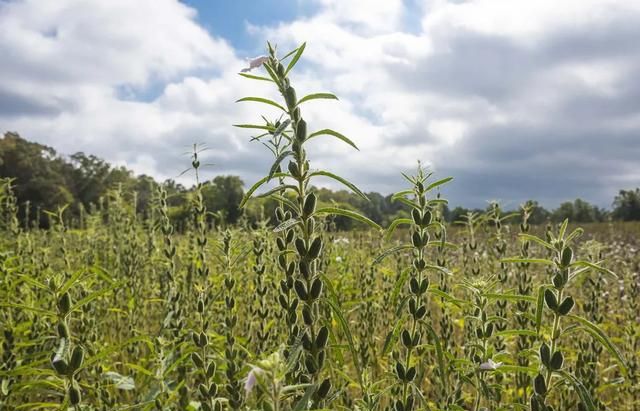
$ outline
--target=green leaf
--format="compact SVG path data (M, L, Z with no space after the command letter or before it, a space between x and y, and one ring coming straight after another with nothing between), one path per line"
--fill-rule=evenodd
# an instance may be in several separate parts
M247 101L258 102L270 105L276 107L285 112L287 112L287 111L284 107L272 100L264 98L258 97L245 97L235 101L238 102L243 102Z
M270 169L268 176L269 181L274 175L275 175L282 161L287 157L294 154L293 151L284 151L278 155Z
M385 341L383 346L382 355L387 355L391 350L393 348L399 337L400 331L402 327L402 322L397 321L395 325L393 330L386 335Z
M294 56L290 62L289 63L285 71L285 77L295 65L302 55L306 46L306 42L304 43L298 47L296 52ZM283 57L286 58L287 56Z
M536 302L536 298L531 296L516 294L489 293L484 294L484 298L485 297L491 300L498 300L515 301L519 301Z
M355 148L356 150L360 150L359 149L354 142L342 134L330 129L324 129L315 132L311 134L307 137L307 140L311 139L311 138L323 135L327 135L335 137L344 142Z
M58 294L63 294L71 288L76 282L84 273L84 270L77 270L62 286L58 291Z
M239 206L241 208L243 208L248 200L249 200L255 191L270 180L270 176L266 176L261 179L252 186L246 193L241 202ZM275 173L272 177L288 177L289 175L290 174L284 173Z
M562 370L554 371L563 378L567 382L571 384L580 398L584 406L586 406L587 411L596 411L596 408L590 395L588 391L580 381L573 375Z
M336 295L333 292L332 288L328 287L326 288L331 291L331 298L325 298L325 300L332 310L337 318L343 332L347 338L348 346L350 351L352 355L352 359L357 373L360 379L362 372L359 362L359 358L358 354L352 334L342 312L342 311L337 303L338 300ZM325 284L329 281L325 279ZM362 383L361 379L360 381L361 385Z
M576 315L570 314L567 317L582 325L584 330L586 331L605 348L606 348L610 355L616 360L625 376L628 374L628 368L623 356L614 344L610 340L604 332L595 324L586 319Z
M594 270L604 274L606 274L614 278L614 279L618 279L618 277L615 273L610 270L593 263L586 261L581 261L576 261L571 264L570 267L583 267L585 268ZM581 273L585 271L580 270L580 274Z
M296 105L298 106L307 101L319 99L329 99L338 100L338 97L331 93L313 93L315 94L310 94L304 97L298 101Z
M445 396L448 391L447 387L449 386L448 380L447 369L444 358L444 353L440 339L437 333L435 332L430 324L424 321L420 321L426 329L435 345L437 364L438 362L439 373L442 380L443 387L445 387Z
M401 245L392 247L384 251L379 255L377 256L373 262L373 265L379 264L382 260L390 255L391 255L404 250L408 250L412 249L412 245L404 244L406 245Z
M369 201L368 197L359 189L352 183L345 179L337 175L327 171L315 171L310 174L310 176L325 176L337 181L342 184L348 188L354 193L363 199Z
M0 303L0 307L11 308L18 308L26 311L30 311L41 315L52 316L56 316L57 314L53 311L43 309L35 307L32 307L25 304L9 303Z
M312 396L315 392L317 388L316 384L312 384L307 387L304 394L300 400L296 403L293 409L293 411L299 411L306 410L308 406L310 400Z
M412 219L406 218L399 218L394 220L386 230L385 239L389 239L396 228L400 225L406 224L407 225L412 225L413 223Z
M426 187L425 191L429 191L450 181L453 180L453 177L447 177L432 183Z
M264 81L273 82L273 80L269 78L261 76L259 76L247 73L238 73L240 76L251 79Z
M519 233L519 237L526 240L535 242L544 247L548 249L553 251L555 250L553 246L549 243L538 237L533 235L523 233Z
M538 293L536 301L535 322L536 327L536 331L539 335L540 331L543 313L544 303L544 292L549 287L545 285L541 285L538 289Z
M459 307L462 307L470 303L467 302L467 301L459 299L435 287L429 287L428 292L440 297L441 298Z
M234 124L233 126L235 127L249 129L254 129L272 131L274 130L274 128L270 126L261 125L247 124Z
M379 230L383 230L378 224L366 217L356 212L349 210L339 208L335 207L324 207L317 210L314 214L320 214L339 215L350 218L368 225L373 228Z

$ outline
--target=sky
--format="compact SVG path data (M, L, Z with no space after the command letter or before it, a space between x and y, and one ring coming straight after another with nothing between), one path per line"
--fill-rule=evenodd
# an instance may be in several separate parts
M550 208L578 197L607 208L618 191L640 185L640 1L616 0L227 0L55 0L0 1L0 132L13 131L67 155L82 151L161 179L176 178L190 163L187 152L194 143L206 144L203 162L213 164L204 175L238 174L249 187L269 170L272 156L262 145L250 141L252 132L231 126L238 123L260 123L260 114L275 119L278 113L263 105L234 102L243 96L279 97L269 84L238 77L248 58L264 54L267 39L284 53L307 41L306 51L290 78L299 95L317 92L334 92L340 100L305 102L303 113L311 131L330 127L354 140L360 151L331 138L308 143L312 168L325 168L354 182L363 190L386 194L406 188L401 172L414 172L418 159L439 177L455 177L442 194L453 204L481 208L494 199L511 209L531 198ZM335 188L330 181L318 180L317 185ZM182 176L180 181L191 184L190 176Z

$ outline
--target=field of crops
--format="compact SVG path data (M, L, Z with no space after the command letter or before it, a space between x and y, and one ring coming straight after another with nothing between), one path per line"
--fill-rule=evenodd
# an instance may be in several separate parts
M247 194L267 196L279 204L273 217L256 226L222 228L212 225L198 188L191 199L191 225L182 231L173 228L168 212L166 192L158 186L150 216L135 215L135 197L114 189L108 199L78 221L68 222L63 209L51 214L51 230L24 230L16 215L16 205L7 181L2 191L2 233L0 239L0 323L3 330L0 360L0 409L143 410L473 410L604 410L627 411L640 410L640 226L629 223L592 225L583 230L566 223L544 227L526 223L532 208L525 204L518 215L504 214L496 203L485 214L469 214L457 225L444 224L440 209L447 201L438 193L450 178L435 178L420 168L414 175L401 176L408 188L395 196L407 206L406 216L383 228L355 212L318 203L311 187L317 177L330 178L359 194L357 187L329 171L312 169L313 155L304 144L311 138L337 138L336 144L354 144L347 137L314 124L315 133L308 132L301 110L306 100L336 98L325 92L298 97L288 78L304 46L278 59L272 47L262 62L268 77L243 73L250 80L272 82L282 96L282 103L255 96L241 100L276 107L284 113L278 121L239 125L265 134L256 135L274 152L274 165ZM369 228L346 233L337 232L331 227L334 216L353 218ZM191 160L197 178L200 161L196 150ZM257 190L268 181L270 189Z

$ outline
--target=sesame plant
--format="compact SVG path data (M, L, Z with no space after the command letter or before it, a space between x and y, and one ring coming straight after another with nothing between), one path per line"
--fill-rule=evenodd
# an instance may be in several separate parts
M266 147L271 164L261 178L247 189L241 205L246 212L233 225L228 215L210 210L211 188L202 171L207 153L197 144L189 154L195 184L187 192L174 191L169 183L148 190L116 184L94 204L84 204L75 215L66 208L47 210L17 201L20 180L0 179L0 410L122 411L126 410L293 411L313 410L424 411L636 411L640 409L640 224L610 222L579 228L569 222L537 221L536 203L526 203L515 216L495 205L468 213L452 224L445 196L452 178L436 179L433 171L421 166L412 175L404 174L408 187L392 196L397 213L382 231L380 225L343 204L325 202L320 183L337 184L365 200L364 192L344 178L317 166L313 141L357 147L355 142L337 131L307 122L318 100L335 103L336 95L292 87L303 65L305 43L285 54L269 43L266 54L250 62L241 79L269 90L265 97L244 97L238 101L268 112L256 121L236 126L256 134L250 139ZM346 217L353 221L353 230L337 230ZM138 211L143 200L150 204L144 213ZM49 228L28 222L34 218Z

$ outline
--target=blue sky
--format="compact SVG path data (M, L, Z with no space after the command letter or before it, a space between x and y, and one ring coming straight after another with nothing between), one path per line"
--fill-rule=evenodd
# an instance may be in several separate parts
M354 140L361 150L319 139L310 146L312 166L326 168L354 181L365 191L394 192L404 186L400 173L412 170L419 159L438 175L456 178L444 193L454 204L481 207L489 200L500 200L507 209L533 198L550 207L578 197L608 208L618 189L640 187L640 83L636 82L640 72L640 3L621 0L365 0L205 1L149 0L96 2L13 0L0 2L0 55L5 56L0 74L0 128L53 147L65 154L84 151L161 179L177 177L189 161L182 153L195 141L209 145L205 160L215 164L210 174L239 174L248 185L257 180L271 165L268 151L249 141L252 133L234 128L232 124L260 121L260 114L274 117L280 114L260 106L233 103L246 94L279 98L272 88L237 76L249 58L263 53L267 39L288 50L306 41L307 50L291 78L300 94L323 91L335 93L340 101L305 103L304 114L312 129L333 128Z

